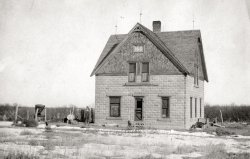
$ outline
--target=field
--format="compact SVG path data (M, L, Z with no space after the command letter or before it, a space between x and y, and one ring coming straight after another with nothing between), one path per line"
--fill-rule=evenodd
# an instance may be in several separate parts
M205 132L173 131L175 130L134 130L96 127L92 125L90 128L83 128L76 126L74 127L62 124L60 125L51 125L52 129L51 130L43 129L44 125L40 125L36 128L12 127L8 126L8 122L0 122L1 127L0 130L0 158L10 158L14 156L24 156L24 158L65 158L80 159L84 158L101 159L109 158L120 159L139 158L143 159L160 158L172 158L176 159L181 158L209 158L213 159L220 158L250 158L250 136L235 135L231 136L218 136L214 134L209 134ZM243 128L249 132L250 132L250 127Z
M142 159L163 158L171 158L175 159L182 158L217 159L227 158L232 159L246 159L250 158L250 106L211 106L207 105L205 108L205 117L212 119L216 117L221 125L220 110L223 114L223 119L225 128L210 127L202 130L182 131L147 129L141 130L135 129L131 130L127 128L116 128L112 127L106 128L92 124L87 128L83 123L74 125L68 125L61 122L73 108L69 107L56 107L47 109L47 118L51 126L51 130L45 129L45 124L40 124L38 128L16 127L10 126L14 118L15 107L12 105L0 105L0 120L4 119L9 121L0 121L0 158L11 159L21 158L32 159L68 158L77 159L129 159L138 158ZM21 106L19 110L18 115L23 119L27 118L28 111L31 120L34 116L34 108L30 107ZM79 115L80 109L75 109L74 113Z

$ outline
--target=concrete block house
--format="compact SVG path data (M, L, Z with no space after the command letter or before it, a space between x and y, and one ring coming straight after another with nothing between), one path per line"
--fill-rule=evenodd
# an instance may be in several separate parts
M133 124L142 124L146 127L150 128L171 129L187 129L199 119L204 117L204 82L208 80L202 44L201 34L199 30L181 31L165 32L161 32L161 21L153 21L153 31L138 23L130 30L128 34L111 35L99 58L91 76L95 75L95 109L96 123L101 124L117 124L123 126L127 126L129 121Z

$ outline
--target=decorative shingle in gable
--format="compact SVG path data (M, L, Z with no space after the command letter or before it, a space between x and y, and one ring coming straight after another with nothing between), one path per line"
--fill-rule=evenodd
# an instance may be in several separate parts
M185 31L163 32L154 33L150 30L142 25L137 23L133 29L127 34L111 35L92 73L91 76L95 74L96 71L107 57L113 52L123 45L124 42L128 39L130 34L137 31L142 32L156 45L169 60L171 60L182 73L187 74L193 75L193 71L195 60L195 52L198 51L199 60L200 58L199 67L201 72L200 74L204 80L208 81L207 73L206 68L202 45L201 39L201 35L199 30ZM200 38L200 46L199 48L198 38Z

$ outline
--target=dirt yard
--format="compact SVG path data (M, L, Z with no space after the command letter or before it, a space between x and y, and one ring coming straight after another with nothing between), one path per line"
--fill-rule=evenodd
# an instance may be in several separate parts
M0 127L0 158L2 158L20 153L39 158L65 158L80 159L84 158L101 159L110 158L115 159L146 158L144 159L157 158L171 158L175 159L182 158L233 158L239 156L242 158L249 158L250 148L250 136L233 136L221 137L203 132L196 132L165 130L123 130L88 128L61 126L60 127L52 126L52 130L45 130L42 125L38 126L41 128L31 128L9 127L7 125Z

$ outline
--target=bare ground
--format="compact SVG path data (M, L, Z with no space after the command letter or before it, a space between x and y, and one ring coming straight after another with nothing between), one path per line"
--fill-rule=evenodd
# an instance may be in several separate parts
M233 155L250 153L250 136L237 136L221 137L203 132L188 132L168 130L118 130L106 129L70 127L64 126L58 127L52 126L52 131L47 131L42 128L31 128L9 127L4 127L0 128L0 158L6 156L10 153L22 152L43 158L92 158L139 158L172 158L176 159L181 158L217 158L211 155L216 154L218 158L223 158L229 154ZM249 157L250 155L245 155Z

